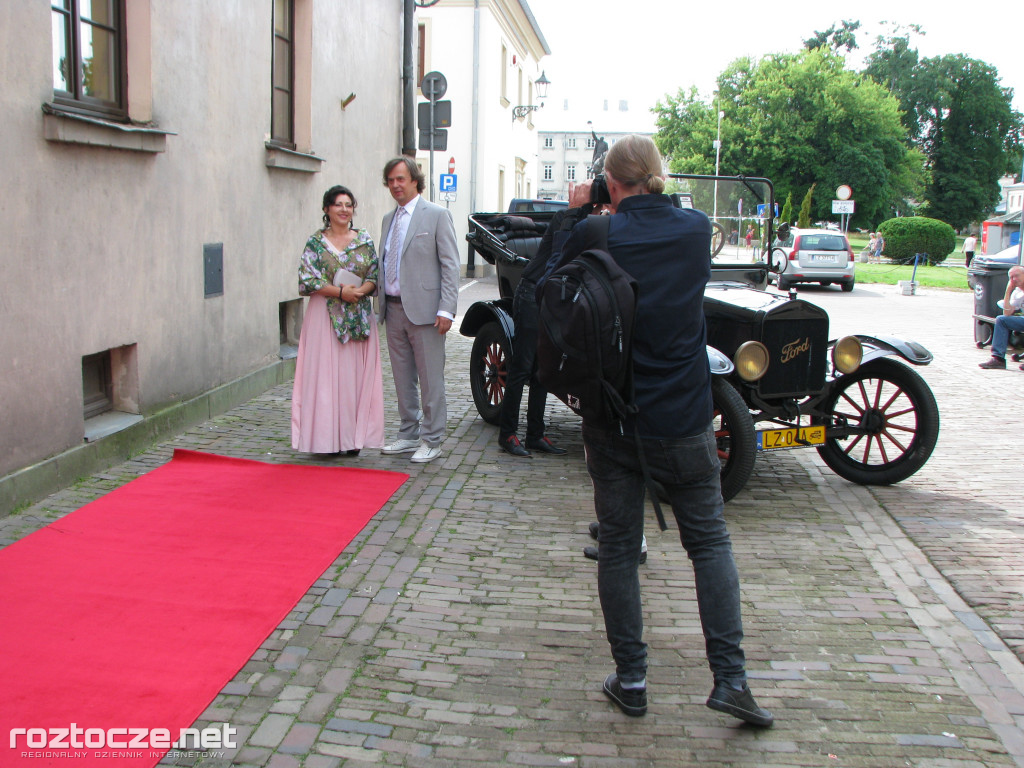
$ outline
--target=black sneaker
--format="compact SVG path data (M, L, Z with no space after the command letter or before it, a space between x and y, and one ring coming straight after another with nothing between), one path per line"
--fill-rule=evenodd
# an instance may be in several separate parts
M739 691L724 683L719 683L714 686L713 690L706 703L709 708L726 713L751 724L761 727L770 727L773 723L773 715L768 711L758 706L747 686Z
M588 529L590 537L599 542L599 533L600 525L598 521L594 521L589 524ZM1024 369L1024 366L1021 368Z
M622 688L616 674L612 673L604 680L603 691L621 710L625 714L632 717L640 717L646 714L647 706L646 688L628 689Z

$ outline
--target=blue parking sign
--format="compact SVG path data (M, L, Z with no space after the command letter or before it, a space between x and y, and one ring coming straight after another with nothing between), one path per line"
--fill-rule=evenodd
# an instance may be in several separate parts
M457 174L440 174L440 190L443 192L453 192L457 191Z

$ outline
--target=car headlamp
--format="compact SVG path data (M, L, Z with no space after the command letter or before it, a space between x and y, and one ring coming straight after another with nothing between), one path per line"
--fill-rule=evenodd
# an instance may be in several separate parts
M863 347L859 339L854 336L846 336L839 339L832 348L832 357L835 368L844 374L851 374L859 368L863 355Z
M734 356L733 361L736 367L736 371L742 380L752 382L759 380L767 370L769 362L769 354L765 345L757 341L747 341L738 348Z

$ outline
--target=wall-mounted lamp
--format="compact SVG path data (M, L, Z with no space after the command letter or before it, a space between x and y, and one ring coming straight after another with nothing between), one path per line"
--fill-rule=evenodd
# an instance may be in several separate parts
M547 95L547 89L551 82L546 77L544 70L541 75L534 83L536 87L536 93L537 97L541 102L537 105L519 105L514 107L512 113L513 120L525 118L530 112L538 110L543 107L543 100Z

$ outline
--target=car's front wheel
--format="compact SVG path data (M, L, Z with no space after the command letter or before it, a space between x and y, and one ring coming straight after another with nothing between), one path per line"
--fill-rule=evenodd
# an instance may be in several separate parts
M721 485L723 498L726 502L737 495L745 486L753 470L756 457L756 444L753 422L748 408L735 388L722 376L712 376L712 393L714 413L714 428L719 458L721 463Z
M475 405L482 418L489 424L498 425L509 369L510 357L508 339L497 322L489 322L480 328L474 339L470 362L470 378L471 390Z
M825 423L830 430L845 430L845 436L828 437L818 451L827 465L846 480L863 485L884 485L899 482L914 474L926 463L936 445L939 429L939 413L933 393L923 379L906 365L883 357L864 364L856 372L835 381L827 399L822 403L821 411L828 414L827 421L815 419L816 423Z

